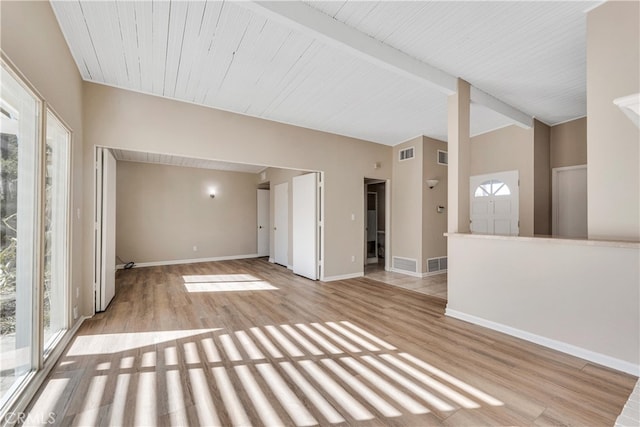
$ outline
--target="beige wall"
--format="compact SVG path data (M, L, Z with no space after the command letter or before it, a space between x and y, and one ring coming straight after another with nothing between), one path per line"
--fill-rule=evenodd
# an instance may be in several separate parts
M550 167L553 168L583 165L587 164L587 118L585 117L551 127L550 132Z
M82 167L83 149L83 127L82 80L61 32L49 2L24 2L2 1L0 17L0 46L7 56L72 130L72 237L71 256L72 306L78 305L82 315L92 314L93 300L92 281L86 277L83 281L83 264L90 261L90 255L85 259L84 254L90 252L90 247L83 247L83 222L85 231L91 222L92 212L83 208L83 171ZM76 298L76 289L80 290L80 298Z
M422 253L423 267L422 272L427 272L426 259L447 256L447 240L444 235L447 231L447 210L446 212L448 189L448 173L447 166L437 164L437 150L447 151L447 146L445 142L429 138L423 136L423 171L421 183L423 195L422 214ZM426 179L436 179L440 182L431 190L426 184ZM437 205L445 206L445 210L442 214L437 212Z
M85 151L85 170L88 174L92 169L92 154L94 145L184 156L304 170L319 170L325 172L325 276L357 275L363 271L363 208L362 185L364 176L387 180L391 175L391 147L355 139L278 123L162 98L84 82L85 139L89 142ZM86 180L85 199L91 201L94 196L91 180ZM87 256L85 274L89 279L91 259ZM87 225L85 232L86 241L90 242L91 227ZM382 167L373 168L378 161ZM353 213L356 220L350 220Z
M534 120L534 235L551 235L551 178L550 155L550 127L538 120Z
M640 241L640 129L613 104L614 99L640 92L640 2L608 1L590 12L587 17L587 115L588 193L588 233L590 239L615 239Z
M423 137L421 136L393 147L393 169L391 199L392 210L391 215L391 256L412 259L417 261L417 272L422 271L422 242L420 238L422 230L422 196L423 186L422 182L423 174ZM399 161L399 151L414 146L414 158L407 160Z
M266 179L258 179L259 184L268 183L270 188L270 259L273 259L274 249L274 217L275 219L274 210L275 205L274 201L275 191L275 186L279 184L287 183L289 192L288 203L288 261L287 266L292 268L293 262L293 220L293 207L291 195L292 195L293 177L306 173L302 171L289 169L268 168L264 171Z
M558 239L531 239L496 236L452 235L449 239L449 249L456 262L450 264L447 314L517 336L615 368L638 375L640 367L640 326L638 321L640 314L640 270L638 245L625 247L615 244L587 242Z
M519 170L520 185L519 194L520 236L533 236L534 230L534 128L524 129L513 125L495 131L476 136L471 138L471 149L470 176L515 170Z
M255 174L119 161L117 165L116 228L116 253L124 262L133 261L137 263L170 261L243 255L255 255L257 251L257 213L256 178ZM216 197L212 200L209 196L209 188L215 189Z

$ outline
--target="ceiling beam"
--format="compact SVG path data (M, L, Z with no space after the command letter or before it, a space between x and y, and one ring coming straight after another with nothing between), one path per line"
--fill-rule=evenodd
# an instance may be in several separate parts
M387 70L419 82L447 95L455 94L457 82L457 77L416 59L403 52L377 40L299 1L247 1L235 3L277 21L306 35L349 53ZM483 105L514 121L519 126L528 128L532 126L533 118L517 109L478 89L472 87L471 101Z

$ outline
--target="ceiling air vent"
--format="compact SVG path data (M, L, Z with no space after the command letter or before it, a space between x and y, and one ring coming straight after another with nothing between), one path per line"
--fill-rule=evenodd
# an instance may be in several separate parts
M437 163L441 165L448 165L448 152L441 150L437 150Z
M409 160L410 159L414 158L414 147L408 147L410 148L403 149L399 151L399 161Z

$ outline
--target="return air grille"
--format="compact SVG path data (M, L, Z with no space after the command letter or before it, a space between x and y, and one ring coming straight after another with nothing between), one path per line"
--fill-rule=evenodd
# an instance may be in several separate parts
M448 152L441 150L437 150L437 163L440 165L448 165Z
M427 260L427 265L428 271L429 273L442 271L446 271L447 269L447 257L442 257L438 258L432 258Z
M413 259L404 258L398 257L393 257L393 268L397 270L412 272L417 272L417 260Z
M399 151L399 161L409 160L410 159L414 158L414 147L408 147L410 148L403 149Z

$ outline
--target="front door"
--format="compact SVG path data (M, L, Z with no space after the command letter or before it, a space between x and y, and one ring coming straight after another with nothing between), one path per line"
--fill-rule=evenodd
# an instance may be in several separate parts
M518 171L509 171L470 177L470 217L471 223L470 228L472 233L484 234L511 235L515 236L519 234L519 178Z

